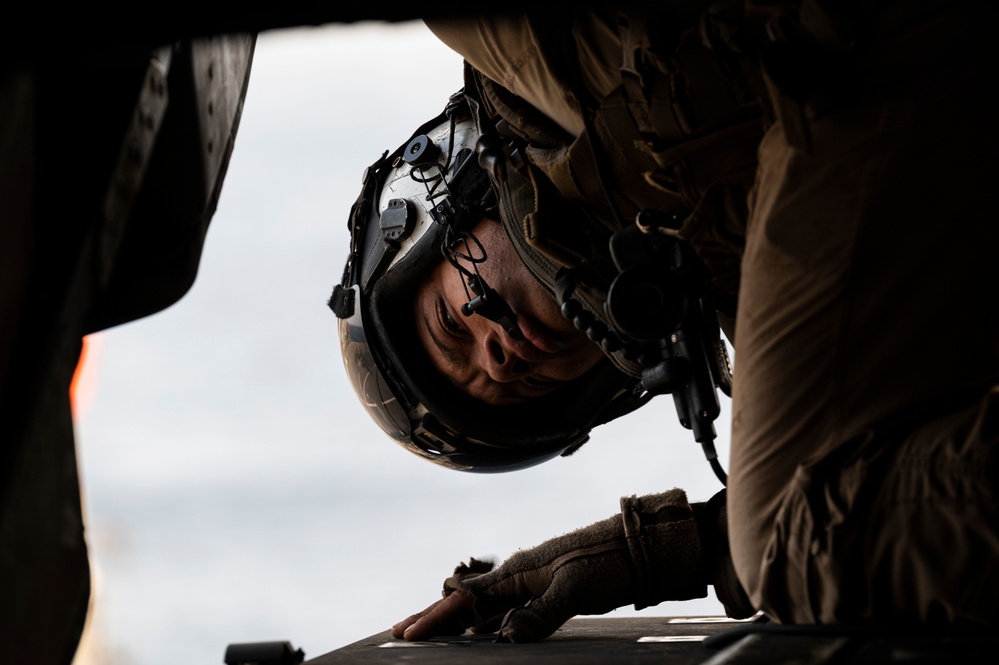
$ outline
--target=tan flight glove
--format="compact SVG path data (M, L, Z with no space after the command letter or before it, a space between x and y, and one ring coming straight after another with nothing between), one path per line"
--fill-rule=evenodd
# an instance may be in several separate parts
M705 597L707 581L697 527L684 491L676 488L662 494L621 498L621 514L547 541L531 549L518 551L493 571L491 565L473 559L469 565L461 564L444 584L444 597L456 592L470 594L474 600L475 628L478 633L493 630L501 618L498 640L513 642L531 642L545 639L573 616L599 614L630 604L639 609L665 601Z

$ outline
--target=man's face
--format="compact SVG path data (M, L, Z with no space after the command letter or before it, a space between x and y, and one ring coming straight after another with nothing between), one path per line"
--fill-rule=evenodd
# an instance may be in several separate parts
M602 357L602 351L562 316L552 296L537 282L518 258L500 223L483 219L472 231L486 251L487 259L478 265L479 273L512 309L525 339L515 340L498 324L480 315L464 316L460 307L468 301L462 274L446 261L442 261L418 289L415 302L416 326L420 340L436 368L456 385L473 397L490 404L511 404L550 393L594 367Z

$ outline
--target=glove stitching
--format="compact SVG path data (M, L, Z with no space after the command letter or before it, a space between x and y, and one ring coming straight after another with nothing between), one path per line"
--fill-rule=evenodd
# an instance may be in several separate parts
M577 549L555 558L549 565L552 575L561 567L577 559L596 555L615 550L626 550L625 544L621 542L619 538L613 539L601 542L582 549Z

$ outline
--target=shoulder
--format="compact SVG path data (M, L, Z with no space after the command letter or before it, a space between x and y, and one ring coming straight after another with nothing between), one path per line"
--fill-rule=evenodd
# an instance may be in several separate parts
M427 26L443 43L463 57L468 64L480 74L538 110L574 137L584 129L572 81L579 75L588 87L597 82L597 98L616 83L620 62L620 42L612 28L601 17L584 12L579 16L530 15L514 14L423 19Z

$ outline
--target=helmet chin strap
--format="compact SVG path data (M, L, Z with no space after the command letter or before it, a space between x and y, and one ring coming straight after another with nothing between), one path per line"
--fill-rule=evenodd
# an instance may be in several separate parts
M523 339L523 334L516 322L515 316L508 304L490 287L480 275L477 273L468 277L468 286L477 296L461 307L462 314L467 317L475 314L479 314L501 326L510 336L516 339Z

